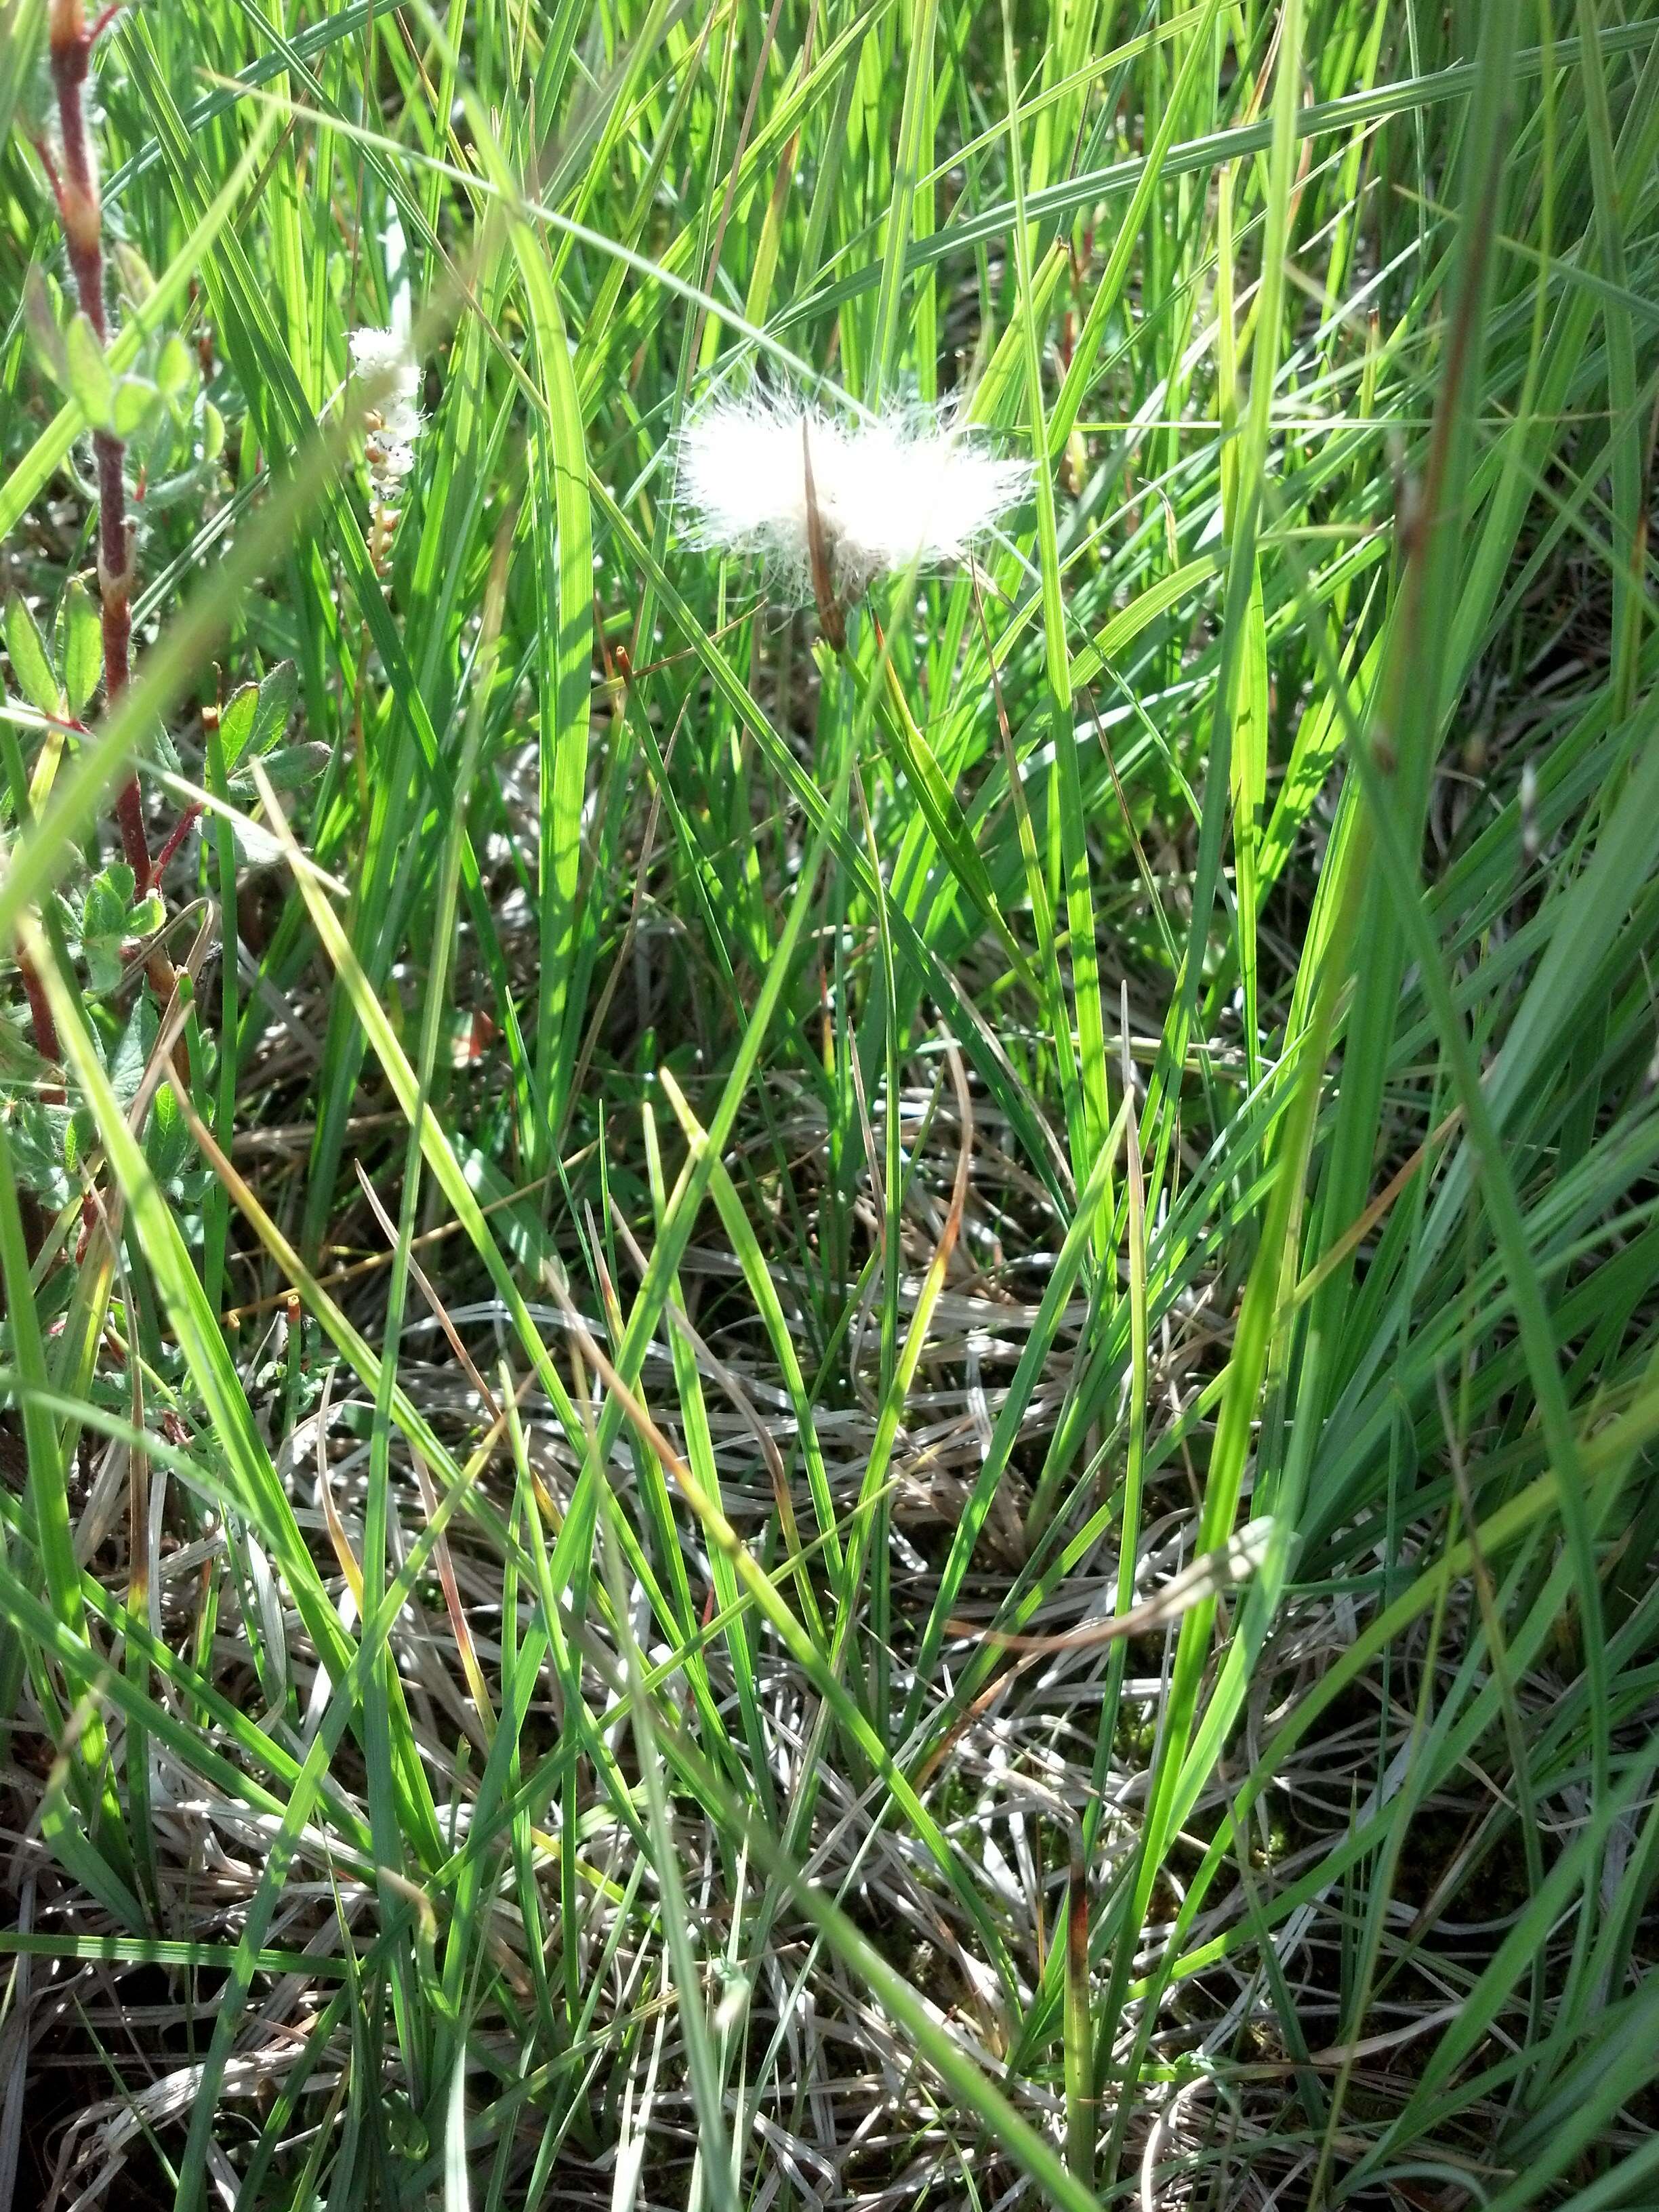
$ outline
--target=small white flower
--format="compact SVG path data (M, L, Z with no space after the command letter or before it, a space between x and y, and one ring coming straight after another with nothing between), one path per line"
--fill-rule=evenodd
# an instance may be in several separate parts
M366 380L385 380L392 396L411 401L418 386L419 369L410 351L407 340L392 331L366 327L352 331L348 343L356 372Z
M422 374L410 350L407 337L392 331L362 327L351 332L348 342L356 371L370 388L369 434L365 451L376 503L389 504L414 466L413 447L424 423L416 400Z
M915 406L855 422L842 421L793 398L757 395L715 402L688 424L680 441L677 498L693 517L692 541L708 550L758 554L770 562L791 592L805 593L811 573L805 466L808 448L817 507L838 586L856 592L878 574L957 565L1025 494L1031 473L1024 464L991 454L951 428L949 410Z

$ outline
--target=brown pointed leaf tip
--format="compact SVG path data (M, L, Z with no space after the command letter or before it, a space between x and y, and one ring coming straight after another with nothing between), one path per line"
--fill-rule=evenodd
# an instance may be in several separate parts
M814 598L823 635L836 651L844 650L846 642L845 617L836 592L833 570L834 555L832 542L817 495L808 417L804 413L800 422L808 557Z

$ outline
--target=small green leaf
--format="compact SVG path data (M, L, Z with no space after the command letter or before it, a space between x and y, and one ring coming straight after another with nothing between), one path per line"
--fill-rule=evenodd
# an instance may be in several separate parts
M155 289L155 279L143 256L128 242L118 240L112 246L111 252L118 271L122 290L135 306L143 306Z
M84 311L71 319L65 338L70 389L93 428L108 429L112 425L116 392L115 383L93 325Z
M325 769L331 755L331 747L322 742L308 742L278 749L267 755L264 762L264 774L274 789L279 793L297 790L313 782Z
M170 402L178 403L191 392L196 380L195 365L188 348L182 338L175 333L168 336L162 347L156 363L155 378L159 388Z
M159 388L147 379L130 376L122 378L115 387L112 413L112 426L116 434L125 439L136 435L143 427L161 402Z
M225 441L225 425L220 411L210 402L204 402L202 438L202 458L204 462L215 461L223 451Z
M79 718L97 687L102 673L102 639L100 609L79 577L73 577L66 587L60 611L61 662L64 690L71 714Z
M82 931L83 944L89 947L94 940L120 938L133 901L137 881L132 868L124 863L115 863L95 875L87 887L82 911Z
M96 1148L98 1131L95 1116L89 1109L83 1105L64 1113L65 1125L63 1148L66 1165L72 1154L75 1163L82 1164Z
M68 1201L70 1186L65 1170L65 1155L70 1155L70 1172L73 1173L70 1133L70 1116L66 1108L43 1105L33 1098L21 1099L9 1129L12 1169L19 1182L54 1209ZM74 1271L62 1268L56 1272L67 1275Z
M297 673L292 661L283 660L272 668L257 687L243 687L234 693L221 715L220 733L226 769L231 770L246 752L257 756L268 753L283 735L297 700Z
M239 858L245 866L258 867L267 867L281 862L284 850L276 838L260 825L239 816L231 825L233 836Z
M161 927L164 918L164 910L159 895L151 890L129 908L124 921L124 936L131 939L142 939L153 933Z
M0 1085L14 1096L18 1089L36 1085L42 1080L48 1064L24 1030L14 1020L0 1021Z
M257 686L249 684L240 687L221 709L219 732L223 759L228 771L233 767L246 749L258 709L258 696Z
M292 659L277 663L261 681L258 689L258 708L251 738L251 744L257 753L268 753L282 736L298 701L297 670Z
M108 1079L121 1107L125 1109L136 1096L159 1028L159 1015L148 996L141 992L134 1000L131 1014L111 1050L107 1063Z
M70 389L69 362L55 301L55 289L37 265L32 264L25 276L23 295L25 317L37 356L44 370L63 391Z
M157 1091L144 1142L146 1158L157 1182L176 1201L185 1198L190 1180L184 1172L191 1167L194 1149L171 1085L164 1082Z
M43 714L61 717L64 703L36 623L21 594L15 590L8 597L5 613L5 641L15 680L27 701Z
M118 938L87 940L83 947L86 960L89 990L95 994L103 994L116 990L119 984L124 967Z

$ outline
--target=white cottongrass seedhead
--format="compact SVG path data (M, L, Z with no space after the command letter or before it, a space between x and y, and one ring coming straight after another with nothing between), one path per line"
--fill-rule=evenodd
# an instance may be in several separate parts
M1024 495L1031 475L1025 465L990 453L942 409L912 406L855 422L843 420L792 397L755 394L713 403L689 423L680 440L677 496L692 520L691 541L707 549L763 556L792 592L805 595L811 576L806 453L819 520L838 587L855 593L879 574L958 565Z

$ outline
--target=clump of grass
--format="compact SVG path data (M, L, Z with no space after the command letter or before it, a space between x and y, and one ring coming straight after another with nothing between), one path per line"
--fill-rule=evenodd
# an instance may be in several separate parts
M10 296L0 465L9 599L0 1103L0 1698L11 1851L0 2053L0 2182L44 2205L746 2203L1639 2204L1653 2176L1655 1342L1651 451L1656 90L1650 9L1364 11L1342 0L1035 21L968 8L341 12L283 27L210 1L183 14L10 0L0 55ZM974 494L944 526L921 465ZM721 392L813 392L732 416ZM892 424L951 423L941 454Z

